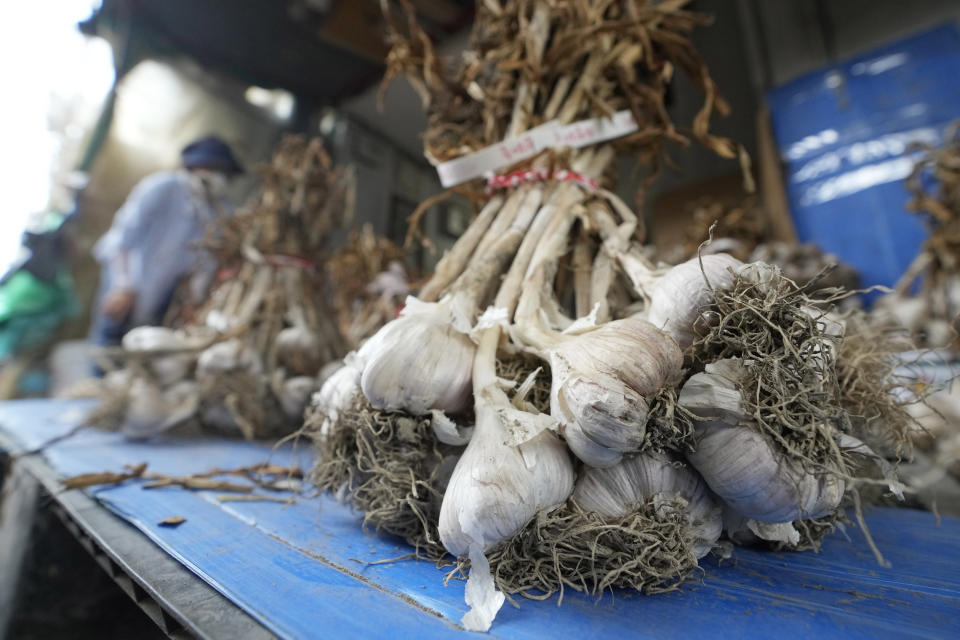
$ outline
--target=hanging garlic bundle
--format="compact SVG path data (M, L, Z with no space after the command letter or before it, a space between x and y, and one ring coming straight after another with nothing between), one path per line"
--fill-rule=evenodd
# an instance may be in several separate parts
M334 293L333 306L338 318L339 329L351 348L357 348L378 329L396 316L396 310L409 292L409 277L405 251L387 238L375 235L371 224L364 224L362 228L351 231L344 245L335 252L325 266L330 279L338 284Z
M415 545L438 535L446 550L470 565L465 597L471 609L463 621L468 629L487 629L511 587L504 572L519 579L518 591L589 582L588 564L558 557L554 577L535 576L536 555L523 554L562 539L584 552L615 524L618 534L604 566L643 556L626 574L606 573L595 587L624 584L653 591L676 584L717 541L721 515L693 468L673 465L695 428L674 400L684 377L684 346L694 364L692 345L698 333L718 328L711 311L721 294L735 285L740 262L717 254L671 270L652 266L635 237L637 217L606 187L617 152L624 151L654 162L665 140L698 140L725 157L737 157L740 147L706 131L713 108L726 109L687 35L704 19L674 4L627 0L568 3L532 1L478 3L474 36L464 57L452 64L438 57L412 17L391 24L388 76L409 75L428 109L427 155L446 177L464 170L463 181L481 175L469 167L498 156L486 193L459 189L483 203L475 220L439 262L432 277L399 318L385 326L357 354L356 364L328 382L315 398L310 419L321 457L314 474L363 512L368 523L386 530L419 522ZM688 71L707 96L689 136L668 119L662 98L676 68ZM497 366L520 351L540 358L550 371L534 372L520 385L497 378ZM419 450L423 456L446 437L462 444L470 434L466 449L423 464L421 456L404 466L402 458ZM582 465L582 497L591 511L570 500L577 465L567 448L597 469ZM550 380L549 407L525 399L545 374ZM550 130L559 138L540 152L514 158ZM579 142L614 122L629 122L636 128ZM419 218L437 199L433 198L413 215L409 238L417 238ZM431 520L432 495L443 494L437 521ZM388 486L406 471L406 488ZM442 472L459 455L448 482Z
M333 167L321 141L291 136L282 140L269 165L260 168L260 189L237 215L216 220L207 231L206 247L215 255L225 276L215 285L197 320L177 332L161 327L140 327L123 338L125 354L135 380L145 375L150 378L132 386L153 396L143 407L153 407L154 428L148 428L145 411L130 406L137 437L154 434L171 426L171 421L158 416L165 410L158 398L180 382L190 382L197 401L182 406L193 407L202 425L225 434L254 438L284 435L301 426L303 408L316 386L316 375L325 363L341 358L347 350L325 301L325 286L316 262L324 256L329 232L351 220L354 195L352 170ZM119 404L114 411L127 410Z
M941 147L937 148L921 144L914 145L913 151L920 150L924 152L905 181L912 198L906 207L922 216L928 229L928 236L920 252L896 285L894 292L878 303L883 316L892 316L910 331L919 345L932 348L946 348L955 353L960 349L960 237L960 121L953 121L945 130ZM937 185L934 190L928 190L931 182ZM913 286L922 278L920 287Z

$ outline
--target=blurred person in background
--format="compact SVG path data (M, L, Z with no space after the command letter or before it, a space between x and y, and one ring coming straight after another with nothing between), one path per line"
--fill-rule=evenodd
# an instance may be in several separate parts
M135 326L160 325L175 291L183 279L197 272L213 274L215 265L203 270L200 265L212 259L199 245L208 224L217 216L232 214L233 206L227 196L229 180L243 171L229 146L217 137L209 136L191 143L181 151L183 169L150 175L137 184L117 213L110 229L96 244L92 252L101 265L101 281L94 307L90 340L97 346L117 346L125 333ZM201 283L195 291L202 295L204 287Z

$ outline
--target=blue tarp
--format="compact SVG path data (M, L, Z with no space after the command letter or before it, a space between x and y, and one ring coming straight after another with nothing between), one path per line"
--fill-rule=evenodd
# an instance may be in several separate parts
M730 561L707 560L703 576L674 593L650 596L618 592L598 600L568 591L560 608L555 597L543 602L520 600L518 609L506 604L488 637L498 638L716 637L768 638L773 637L820 638L949 637L960 627L960 521L908 510L876 509L868 518L873 536L893 567L880 568L858 530L849 530L850 542L837 532L827 540L821 553L767 553L738 548ZM138 483L90 489L102 504L127 520L174 557L282 638L343 637L442 637L456 633L456 624L465 612L462 581L442 582L446 572L425 561L405 560L376 566L365 563L402 556L410 551L402 541L362 531L357 515L328 497L300 498L290 506L272 502L218 502L215 493L167 489L144 490ZM233 441L160 439L149 443L128 443L120 435L89 430L50 447L45 454L51 466L64 475L120 469L127 464L147 462L151 471L184 474L264 462L309 464L310 453ZM86 401L30 401L0 403L0 430L27 449L71 429L90 406ZM158 526L158 521L177 514L187 521L175 529Z
M864 285L894 285L918 252L926 233L919 217L904 210L909 197L903 183L916 157L906 153L911 142L938 144L947 124L960 116L960 33L954 25L947 25L890 44L869 53L804 76L770 92L768 98L775 137L785 165L788 199L800 241L814 242L860 270Z

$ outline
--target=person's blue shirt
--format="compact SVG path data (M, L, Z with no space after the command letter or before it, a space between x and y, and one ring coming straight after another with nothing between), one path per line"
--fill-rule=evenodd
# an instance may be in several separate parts
M215 268L209 255L200 246L207 226L217 215L230 213L232 206L226 199L212 197L199 178L187 170L155 174L143 179L133 190L117 213L110 229L94 246L94 254L102 266L100 298L117 286L127 286L136 294L133 307L125 324L127 328L160 322L174 290L182 279L199 270ZM116 273L115 260L121 252L127 255L126 274ZM127 281L117 282L121 276Z

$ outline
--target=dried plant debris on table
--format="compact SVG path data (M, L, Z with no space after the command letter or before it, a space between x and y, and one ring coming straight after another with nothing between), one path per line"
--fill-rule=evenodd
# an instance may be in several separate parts
M303 473L299 466L289 466L266 463L228 469L215 468L206 472L179 476L147 471L147 463L141 463L134 466L127 466L125 472L94 472L69 477L61 480L65 489L82 489L97 486L122 484L130 480L147 480L142 485L142 489L152 489L174 487L190 490L210 490L243 493L248 493L257 488L273 491L299 491ZM218 479L219 476L233 476L245 479L248 483L244 484Z
M323 365L342 357L348 351L329 304L322 265L328 254L328 234L352 220L354 190L352 169L333 166L320 140L289 136L280 143L270 164L260 167L259 190L236 215L216 220L207 233L206 246L220 264L220 277L195 321L180 328L142 327L133 330L122 339L125 368L109 373L103 385L103 402L89 420L100 426L115 424L131 437L148 437L183 424L199 424L204 430L251 439L273 437L294 432L301 424L303 408L318 385L317 375Z

